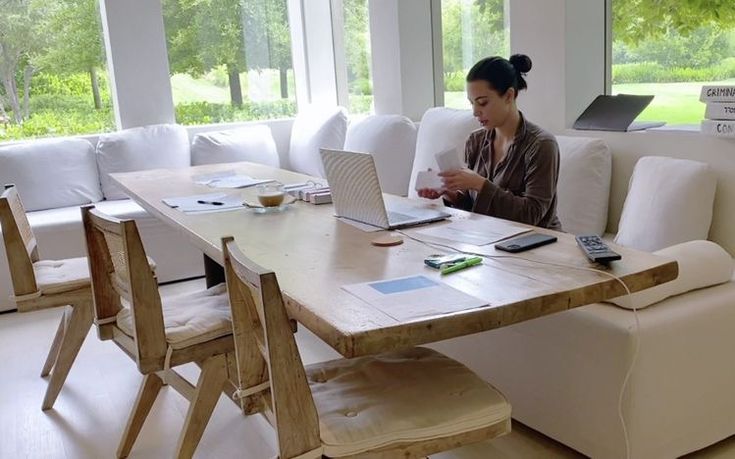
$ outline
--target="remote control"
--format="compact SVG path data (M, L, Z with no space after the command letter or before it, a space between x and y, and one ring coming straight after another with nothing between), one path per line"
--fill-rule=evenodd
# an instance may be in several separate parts
M621 255L611 250L598 235L581 235L575 237L579 246L590 260L594 262L605 264L622 258Z

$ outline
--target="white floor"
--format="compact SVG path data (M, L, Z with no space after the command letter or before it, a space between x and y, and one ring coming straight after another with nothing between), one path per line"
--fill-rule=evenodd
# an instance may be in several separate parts
M26 314L10 313L0 315L0 458L101 458L114 457L118 441L142 377L131 360L112 343L98 341L94 328L90 333L52 410L43 413L40 408L47 383L39 373L61 312L57 309ZM232 402L222 397L196 451L199 458L232 458L259 459L275 457L274 434L265 420L259 416L245 417ZM431 459L534 458L579 458L583 456L524 426L514 423L512 434L495 440L435 455ZM187 402L171 388L164 388L154 406L132 451L130 458L151 458L172 457L187 408ZM302 327L296 336L305 363L338 357L334 351ZM689 456L696 459L735 458L735 437ZM202 287L202 280L162 287L165 295ZM186 375L192 380L196 378L197 367L185 368Z

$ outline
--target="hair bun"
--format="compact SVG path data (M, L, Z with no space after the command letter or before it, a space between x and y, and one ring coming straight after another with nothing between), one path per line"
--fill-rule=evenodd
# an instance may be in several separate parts
M516 54L511 56L509 60L518 73L524 74L530 71L532 67L532 62L530 58L526 55L522 54Z

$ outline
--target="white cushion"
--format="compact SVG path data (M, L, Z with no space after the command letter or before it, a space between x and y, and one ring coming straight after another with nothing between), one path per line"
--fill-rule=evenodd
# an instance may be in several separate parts
M416 178L418 171L438 168L435 158L436 154L447 150L451 148L455 149L459 157L464 161L464 151L466 142L471 132L481 127L470 110L459 110L441 107L428 109L423 116L418 129L415 154L408 191L409 197L418 197L415 188Z
M88 267L88 263L86 257L58 260L43 260L32 263L38 289L43 294L52 294L70 291L90 285L90 280Z
M166 338L168 344L174 349L180 349L197 344L209 341L232 333L230 307L227 293L226 284L222 283L205 290L169 297L162 297L162 305ZM131 310L126 307L119 311L116 318L118 327L129 336L133 336L133 324Z
M314 176L325 177L319 151L320 148L343 149L347 127L347 117L344 108L340 107L325 109L314 106L311 106L299 111L292 127L289 152L289 159L291 170Z
M482 428L510 419L511 408L503 395L463 365L435 351L425 348L413 348L370 357L337 360L308 366L306 370L315 405L319 416L320 430L325 456L334 457L357 455L367 450L406 442L430 439Z
M97 145L97 157L103 193L106 199L122 199L128 196L114 184L108 174L112 173L164 168L180 168L189 167L191 163L188 133L186 129L179 125L162 124L125 130L100 136Z
M609 301L627 309L641 309L670 297L693 290L729 282L733 275L733 259L724 249L714 242L702 240L697 240L679 244L654 252L657 255L676 260L679 267L678 277L674 280L633 294L615 298Z
M621 245L647 251L652 251L690 240L707 239L712 218L714 197L716 186L716 176L710 166L701 162L663 157L644 157L639 160L634 169L627 196L625 201L615 242Z
M557 188L557 212L564 231L575 235L586 234L603 235L607 224L612 162L609 148L601 139L578 137L556 136L560 152L560 167Z
M93 146L87 140L69 138L27 142L0 148L0 186L12 183L16 185L26 211L31 211L84 204L99 201L102 197Z
M414 124L409 118L399 115L374 115L353 123L348 128L344 146L345 150L371 153L374 158L382 190L385 192L403 196L407 195L415 150L417 132Z
M280 161L276 147L270 128L266 125L255 125L231 130L201 133L196 135L193 139L191 147L191 160L193 166L207 164L237 162L240 161L249 161L280 168Z

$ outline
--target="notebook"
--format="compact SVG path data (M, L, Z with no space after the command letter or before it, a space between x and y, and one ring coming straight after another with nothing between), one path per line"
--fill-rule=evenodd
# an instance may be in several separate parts
M321 157L331 191L336 215L341 217L386 229L392 229L442 220L450 217L448 213L424 208L405 202L390 202L387 207L383 197L376 168L372 155L365 153L360 153L338 150L320 149Z
M633 122L653 99L653 95L630 95L620 94L618 95L600 95L593 101L574 123L574 129L585 130L617 131L626 132L646 129L663 126L666 122Z

